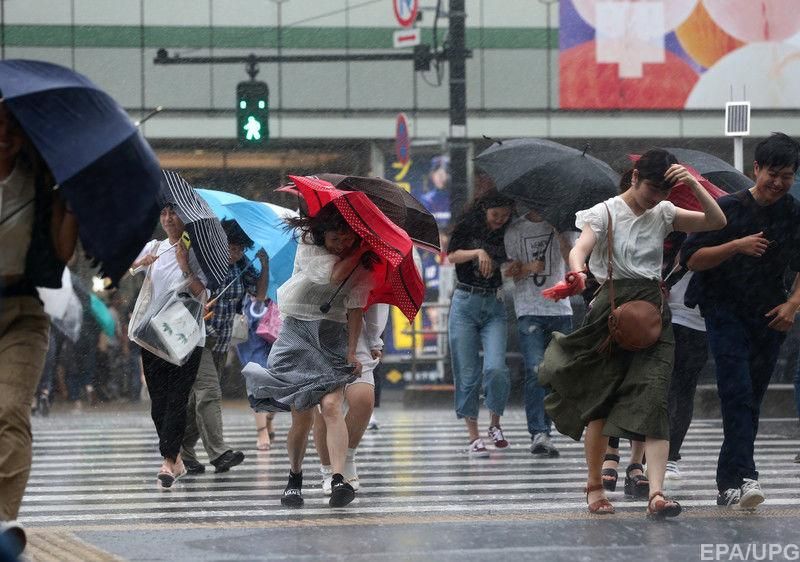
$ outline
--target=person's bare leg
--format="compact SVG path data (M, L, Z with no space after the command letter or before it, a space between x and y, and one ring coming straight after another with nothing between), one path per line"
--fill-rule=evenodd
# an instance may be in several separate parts
M269 436L270 426L270 421L267 413L254 412L254 415L257 432L257 450L268 450L271 445L271 440Z
M327 438L327 431L325 419L319 410L316 406L314 409L313 436L314 444L322 466L330 466L330 458L328 453Z
M645 443L645 449L648 462L648 479L650 483L650 493L663 490L663 484L669 450L669 440L661 439L656 439L647 437Z
M313 423L313 409L298 411L293 409L291 413L292 421L287 437L287 450L289 458L291 471L298 475L302 470L302 464L306 449L310 430Z
M587 487L602 485L602 474L603 460L608 444L608 437L602 434L605 420L593 420L588 425L584 434L584 445L585 457L588 469L587 474ZM598 500L605 498L605 491L602 489L588 493L588 504L591 504Z
M478 426L478 418L464 418L469 435L470 444L480 437Z
M323 397L320 404L326 427L326 439L329 459L333 474L343 474L348 441L347 429L344 418L343 409L344 394L343 389L337 389Z
M369 384L358 383L349 385L346 390L345 394L349 409L345 417L345 421L348 433L348 448L353 449L357 448L369 423L370 418L374 409L374 387Z

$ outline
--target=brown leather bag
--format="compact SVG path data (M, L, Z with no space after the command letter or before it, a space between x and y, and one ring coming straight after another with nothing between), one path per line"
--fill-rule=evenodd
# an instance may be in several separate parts
M608 317L609 338L614 341L623 349L630 351L637 351L649 348L657 342L661 334L662 328L662 315L664 302L662 294L661 310L651 302L642 300L635 300L627 302L618 307L615 303L615 293L613 281L613 227L611 213L606 204L608 219L608 270L607 280L611 312ZM607 347L608 339L600 349Z

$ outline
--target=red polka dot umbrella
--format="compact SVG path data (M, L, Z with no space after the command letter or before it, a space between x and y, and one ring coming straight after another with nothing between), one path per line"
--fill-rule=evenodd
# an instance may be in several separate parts
M384 303L397 306L409 320L413 321L419 310L424 297L424 285L419 272L414 264L412 254L413 244L408 234L384 215L378 208L363 192L338 190L330 182L309 176L289 176L297 190L306 202L310 216L315 216L325 205L334 204L350 226L371 248L382 259L382 266L374 267L375 286L370 295L368 306L377 303Z

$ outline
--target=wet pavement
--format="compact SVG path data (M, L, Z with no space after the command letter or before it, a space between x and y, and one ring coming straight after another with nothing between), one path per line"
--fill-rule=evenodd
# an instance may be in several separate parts
M288 471L285 449L288 416L276 417L277 437L272 451L256 452L254 419L243 403L229 403L225 411L225 436L232 446L246 451L246 462L227 473L185 477L170 491L158 490L155 477L160 464L155 433L144 406L117 411L106 407L74 414L57 410L48 418L34 419L34 467L20 518L28 530L31 544L25 556L32 560L566 560L773 560L800 559L800 466L792 462L800 449L797 420L762 420L756 458L767 501L755 514L715 507L714 473L721 432L719 420L696 420L682 451L682 480L667 490L684 505L684 513L674 521L646 521L644 501L624 500L621 479L616 492L609 494L618 514L601 518L587 514L583 494L583 446L559 435L554 438L562 456L550 460L531 456L522 409L512 409L503 420L510 449L492 450L490 459L468 459L465 432L450 410L409 410L394 402L379 410L380 430L368 432L356 458L361 484L356 501L345 509L331 509L320 490L316 455L311 445L305 462L305 507L296 511L280 507L279 499Z

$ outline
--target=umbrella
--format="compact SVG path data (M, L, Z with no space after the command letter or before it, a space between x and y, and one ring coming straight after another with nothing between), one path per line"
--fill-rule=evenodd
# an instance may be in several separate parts
M406 231L413 242L420 247L435 252L440 252L439 230L435 218L428 209L407 191L390 181L382 178L371 177L348 176L337 174L326 174L316 176L321 179L329 182L340 190L364 192L375 205L391 220Z
M744 189L748 189L754 185L753 181L730 164L719 158L710 154L700 151L689 149L665 147L664 149L673 154L681 163L692 167L705 178L728 193L733 193Z
M702 207L691 189L687 184L681 182L673 186L667 199L678 207L693 211L702 211ZM713 183L699 173L695 168L688 164L681 162L687 170L715 200L727 193L718 187ZM638 161L641 155L635 154L630 154L629 159L634 162Z
M617 194L619 177L606 163L576 149L543 139L527 138L498 142L475 158L475 163L493 179L498 190L509 196L516 198L537 211L559 231L574 229L574 216L577 211L588 208Z
M330 183L315 177L305 176L289 176L299 192L306 202L310 216L314 216L327 204L334 204L350 226L389 266L385 276L376 268L375 275L381 275L369 297L368 306L377 303L384 303L397 306L412 323L423 301L425 291L423 282L413 260L413 244L407 233L388 219L364 193L356 191L342 191L337 189Z
M0 94L6 107L12 113L43 158L61 189L63 196L77 217L82 245L85 251L100 263L103 274L116 283L122 276L151 236L158 217L157 197L160 189L160 173L158 161L148 144L122 108L107 94L82 75L61 66L38 61L0 60Z
M254 243L254 247L246 252L248 258L253 259L258 249L263 248L269 256L269 287L268 294L271 300L277 301L277 290L292 274L297 243L290 230L286 228L285 218L298 215L295 211L268 203L251 201L234 194L214 190L198 189L196 191L203 197L217 216L221 219L234 219ZM260 265L256 262L255 267L259 269Z
M204 199L176 172L163 170L163 187L160 199L161 206L171 204L184 225L190 241L190 246L207 278L209 289L215 289L225 281L230 267L227 239L219 220Z

